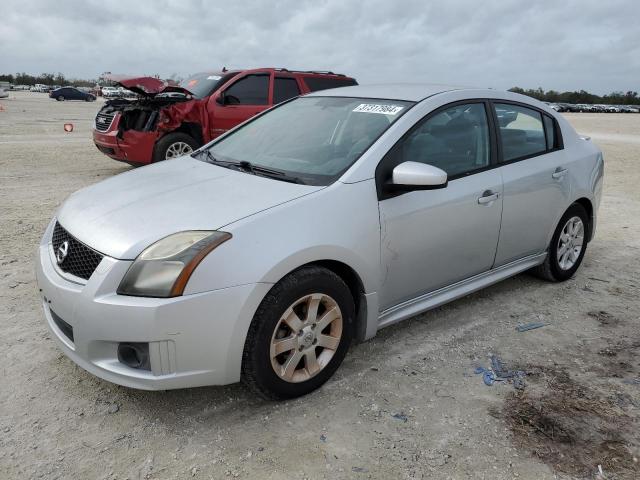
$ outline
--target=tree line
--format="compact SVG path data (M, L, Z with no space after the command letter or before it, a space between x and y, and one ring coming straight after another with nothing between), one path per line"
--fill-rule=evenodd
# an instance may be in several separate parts
M55 85L68 86L68 85L90 87L96 85L96 80L91 80L71 78L66 78L64 74L59 72L55 74L53 73L44 73L37 75L31 75L24 72L11 74L0 74L0 81L9 82L15 85L27 85L32 86L36 84L36 83L51 86Z
M518 87L512 87L509 91L529 96L542 101L557 103L584 104L640 105L640 98L637 91L615 92L601 96L593 94L584 90L561 92L553 90L545 91L541 88L533 89L525 89ZM66 78L63 73L44 73L37 75L33 75L23 72L12 74L0 74L0 81L9 82L15 85L27 85L32 86L37 83L50 86L57 85L68 85L90 87L97 83L97 79L88 79Z
M529 96L539 100L554 103L585 104L631 105L640 105L640 99L637 91L618 92L614 92L601 96L593 94L584 90L569 92L560 92L553 90L544 91L542 88L534 89L525 89L518 87L512 87L509 91Z

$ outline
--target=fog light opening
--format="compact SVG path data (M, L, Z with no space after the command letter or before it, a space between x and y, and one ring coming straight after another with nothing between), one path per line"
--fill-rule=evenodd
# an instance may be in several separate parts
M127 343L119 343L117 352L119 361L131 368L147 370L151 370L149 355L149 343L137 343L129 342Z

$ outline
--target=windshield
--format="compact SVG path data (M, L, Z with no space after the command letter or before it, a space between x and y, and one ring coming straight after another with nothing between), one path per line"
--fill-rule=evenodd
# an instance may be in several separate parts
M208 72L196 74L180 82L179 86L189 91L197 98L203 98L211 94L220 86L237 73Z
M209 157L221 162L248 163L256 167L264 167L282 172L297 179L302 183L313 185L327 185L333 182L353 164L385 130L412 106L413 102L359 98L325 97L303 97L284 104L257 118L214 144L209 150Z

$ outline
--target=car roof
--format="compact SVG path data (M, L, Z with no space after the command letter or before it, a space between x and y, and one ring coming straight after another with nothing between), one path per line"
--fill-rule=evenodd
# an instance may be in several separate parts
M417 102L433 95L449 91L458 90L477 90L473 88L460 86L440 84L428 84L396 83L391 84L357 85L324 90L319 91L308 94L307 96L330 96L351 97L372 98L402 100Z

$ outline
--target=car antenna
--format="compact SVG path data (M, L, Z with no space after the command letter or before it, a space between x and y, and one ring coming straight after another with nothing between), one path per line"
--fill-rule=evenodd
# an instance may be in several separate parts
M222 71L224 73L228 71L226 67L227 66L223 66Z

